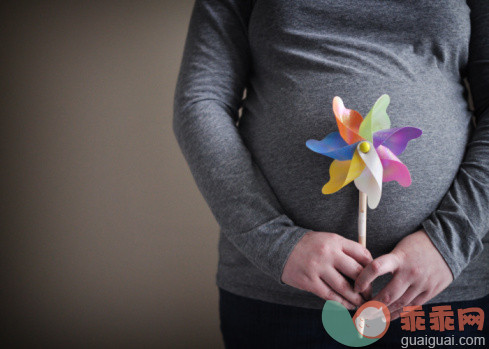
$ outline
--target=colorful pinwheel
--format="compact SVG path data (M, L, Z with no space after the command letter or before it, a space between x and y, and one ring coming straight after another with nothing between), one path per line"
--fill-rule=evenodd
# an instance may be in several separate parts
M372 209L376 208L380 200L382 191L382 182L396 181L405 188L411 184L411 177L408 169L397 156L403 152L410 140L420 137L422 133L420 129L413 127L390 128L391 124L386 110L390 102L389 96L384 94L377 101L364 119L357 111L345 108L342 99L338 97L333 98L333 111L340 131L331 133L321 140L308 140L305 145L314 152L336 159L330 165L330 181L324 185L322 190L323 194L332 194L353 181L358 189L368 195L368 206Z
M389 95L384 94L377 101L364 119L357 111L345 108L343 101L340 97L334 97L333 102L333 110L337 123L339 131L331 133L321 140L308 140L305 145L314 152L333 158L334 160L330 166L330 179L322 189L323 194L332 194L353 181L358 189L368 197L368 206L372 209L377 208L382 192L382 182L396 181L405 188L411 184L411 177L408 169L397 156L403 152L410 140L420 137L422 133L420 129L413 127L390 128L391 123L386 111L390 101Z

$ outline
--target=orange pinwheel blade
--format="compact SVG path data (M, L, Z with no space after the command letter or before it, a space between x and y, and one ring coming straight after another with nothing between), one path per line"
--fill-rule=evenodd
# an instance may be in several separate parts
M363 118L357 111L345 108L343 101L340 97L336 96L333 100L333 110L341 137L349 144L352 144L365 139L359 135L359 129L362 122Z
M331 163L329 171L330 175L330 181L323 186L322 191L323 194L331 194L337 191L351 182L361 174L365 167L365 164L359 155L357 150L355 151L352 160L348 160L344 161L335 160Z

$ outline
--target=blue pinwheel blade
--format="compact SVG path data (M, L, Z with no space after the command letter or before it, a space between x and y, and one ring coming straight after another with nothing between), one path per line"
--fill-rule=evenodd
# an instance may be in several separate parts
M306 146L311 150L322 155L324 155L340 161L351 160L355 151L358 142L353 144L349 145L344 141L339 132L334 132L329 134L323 139L319 141L311 139L306 142Z

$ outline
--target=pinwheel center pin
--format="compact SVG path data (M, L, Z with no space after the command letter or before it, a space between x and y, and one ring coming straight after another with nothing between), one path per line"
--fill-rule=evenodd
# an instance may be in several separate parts
M364 153L368 153L370 149L370 144L368 142L364 141L365 142L360 143L360 151L362 151Z
M384 93L376 102L364 119L357 111L346 108L340 97L333 97L333 110L338 127L338 132L330 133L320 141L311 139L306 142L306 146L313 151L334 159L329 168L330 180L322 188L322 194L333 194L348 184L353 181L359 192L359 205L358 228L359 241L364 247L366 243L366 228L367 198L369 208L374 209L378 206L382 192L382 183L396 180L401 186L408 187L411 183L411 177L408 169L397 156L403 152L410 140L420 137L422 132L419 128L410 127L391 128L391 123L386 111L390 101L390 97Z

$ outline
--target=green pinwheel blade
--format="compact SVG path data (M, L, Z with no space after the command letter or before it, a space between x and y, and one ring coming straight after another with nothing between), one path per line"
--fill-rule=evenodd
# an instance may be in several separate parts
M369 141L373 143L373 133L380 130L387 129L391 128L391 123L388 115L386 110L390 102L390 98L386 93L377 100L372 108L362 122L359 128L359 135Z

